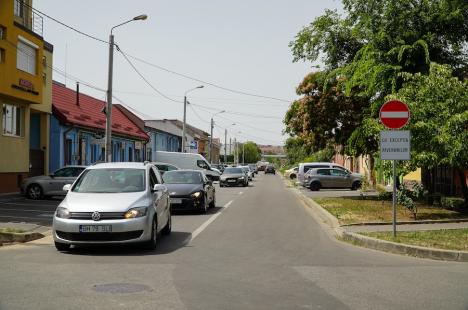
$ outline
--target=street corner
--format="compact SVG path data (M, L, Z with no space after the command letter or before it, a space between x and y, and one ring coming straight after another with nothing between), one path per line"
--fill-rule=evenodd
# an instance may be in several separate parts
M4 246L8 246L33 242L41 239L52 234L49 227L26 223L18 223L10 222L8 223L0 223L0 245Z

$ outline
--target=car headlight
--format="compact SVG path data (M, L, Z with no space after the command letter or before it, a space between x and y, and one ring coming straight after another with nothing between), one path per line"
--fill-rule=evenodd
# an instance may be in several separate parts
M68 209L64 207L58 207L56 211L56 217L61 218L67 219L70 218L70 213Z
M199 198L201 196L201 192L196 192L190 195L192 196L190 197L195 198Z
M239 180L244 180L244 177L239 177Z
M136 207L138 208L133 208L129 210L124 214L124 218L127 219L136 218L146 216L147 212L147 207Z

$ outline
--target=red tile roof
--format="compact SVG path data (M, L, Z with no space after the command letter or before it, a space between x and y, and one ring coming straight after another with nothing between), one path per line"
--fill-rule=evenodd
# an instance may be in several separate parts
M102 111L106 103L103 101L79 92L79 105L76 104L77 95L75 90L67 88L62 84L54 81L52 92L52 97L53 111L60 120L64 122L80 126L105 130L105 126L106 122L105 115ZM118 134L135 138L142 140L149 140L148 135L142 130L117 108L113 105L112 112L112 132Z

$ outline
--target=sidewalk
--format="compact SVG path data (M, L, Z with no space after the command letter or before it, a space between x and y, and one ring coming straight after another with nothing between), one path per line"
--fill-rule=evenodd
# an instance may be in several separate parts
M457 229L468 228L468 222L459 222L455 223L445 223L423 224L407 224L397 225L396 230L399 231L415 231L434 230ZM392 231L394 226L390 225L358 225L356 226L342 226L342 228L349 232L357 233L360 232L369 232Z
M7 222L5 223L0 223L0 229L3 228L11 228L23 230L26 233L37 233L46 234L51 228L49 227L26 223L11 222Z

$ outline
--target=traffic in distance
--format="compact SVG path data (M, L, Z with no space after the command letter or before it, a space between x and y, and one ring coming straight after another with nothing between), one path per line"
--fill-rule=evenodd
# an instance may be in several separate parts
M45 199L54 196L65 196L55 211L52 224L54 244L58 251L68 251L73 246L103 244L140 244L150 251L156 248L158 237L171 234L173 211L184 211L203 214L216 206L216 188L214 182L219 183L219 187L236 186L248 186L260 171L275 174L275 167L267 162L261 162L244 165L210 165L202 155L196 154L169 152L158 152L157 162L125 162L99 163L89 166L69 166L59 169L50 175L26 179L21 185L21 193L31 200Z

